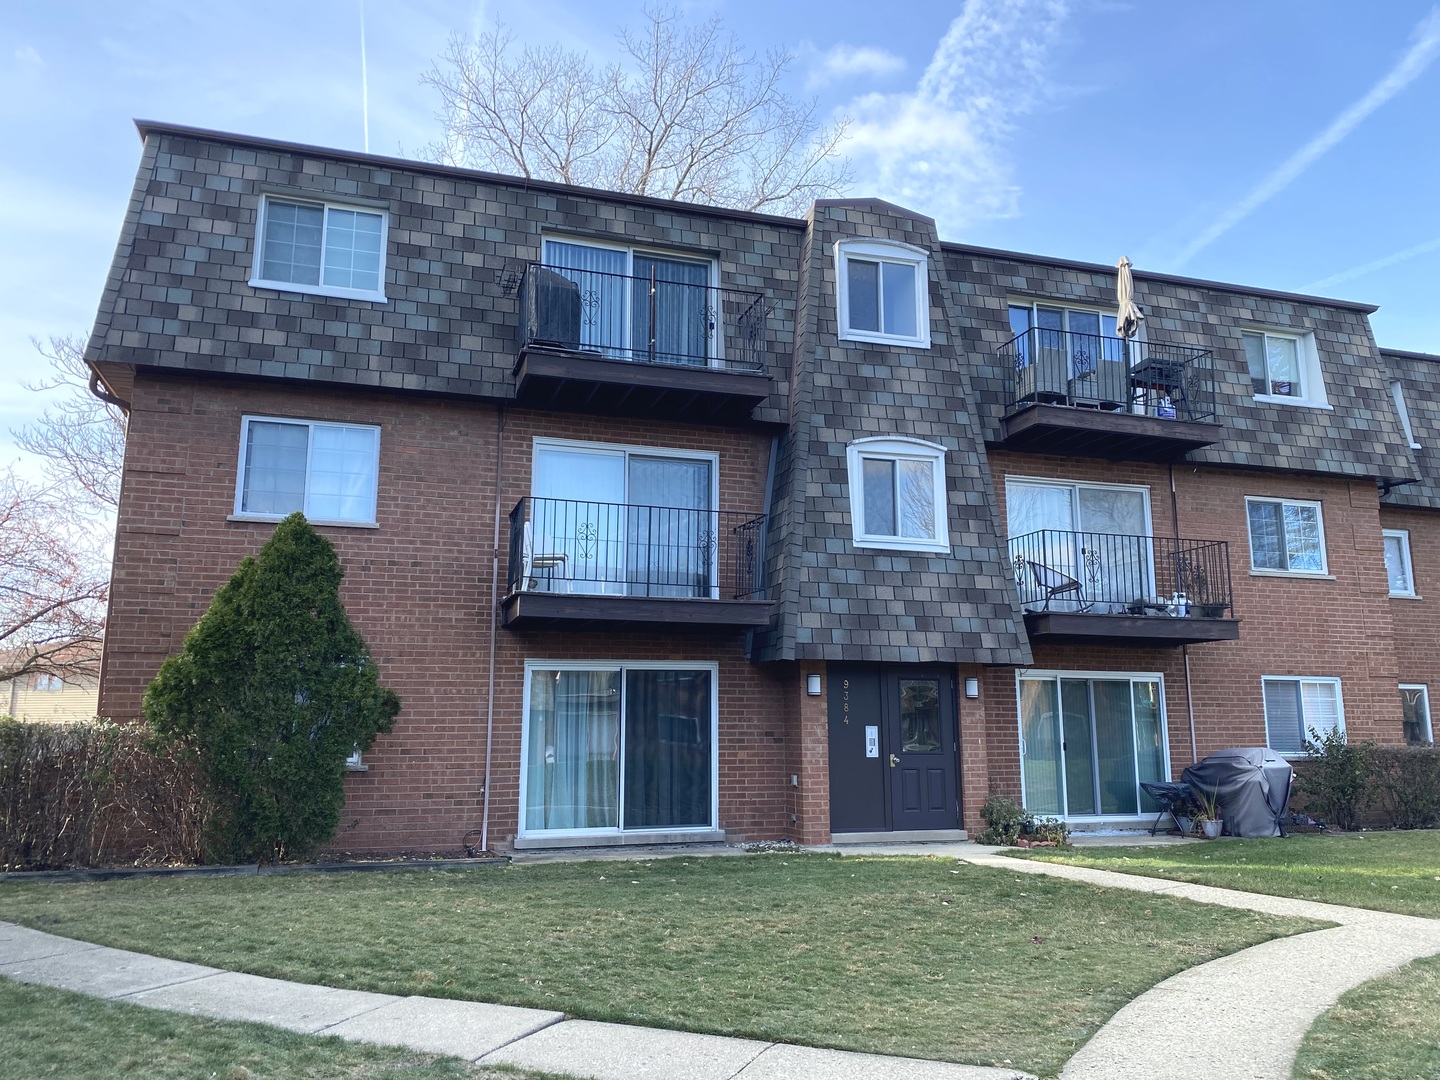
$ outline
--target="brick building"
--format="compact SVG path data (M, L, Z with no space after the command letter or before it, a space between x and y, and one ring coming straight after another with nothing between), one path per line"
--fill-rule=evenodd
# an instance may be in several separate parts
M694 206L144 122L141 168L86 358L131 415L101 692L103 715L135 717L144 688L238 562L299 508L335 543L347 572L342 598L404 708L349 780L340 844L350 848L453 847L474 830L492 849L691 840L957 834L993 789L1082 824L1133 824L1150 806L1139 788L1222 746L1265 744L1290 753L1310 725L1391 742L1430 736L1425 686L1438 676L1425 573L1439 563L1425 448L1440 437L1436 358L1378 350L1363 305L1144 273L1134 277L1145 320L1137 340L1116 337L1114 269L943 242L929 219L875 200L819 201L804 220Z

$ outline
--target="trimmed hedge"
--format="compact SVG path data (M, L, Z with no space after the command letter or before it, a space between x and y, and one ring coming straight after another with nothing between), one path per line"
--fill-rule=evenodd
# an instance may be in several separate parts
M1372 741L1347 744L1339 733L1323 738L1317 734L1307 745L1311 757L1295 762L1296 772L1293 805L1340 829L1353 829L1363 825L1386 824L1399 829L1433 828L1440 824L1440 748L1432 744L1402 746L1378 744Z

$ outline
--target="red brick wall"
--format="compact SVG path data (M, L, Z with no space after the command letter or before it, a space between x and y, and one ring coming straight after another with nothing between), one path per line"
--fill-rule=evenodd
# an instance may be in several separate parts
M324 527L347 571L341 598L403 705L395 730L365 756L370 772L351 776L338 846L349 848L458 847L463 833L480 826L483 802L497 449L504 442L499 568L503 583L508 545L506 513L528 491L534 435L717 451L722 509L760 511L770 438L760 432L507 410L502 435L493 405L264 383L139 375L135 384L101 701L102 713L124 721L137 716L144 688L245 554L254 553L273 530L268 523L226 521L232 511L242 413L381 424L378 529ZM711 659L719 664L721 825L743 838L781 836L790 829L789 735L782 679L745 660L743 632L677 634L659 627L642 633L497 632L490 826L492 848L505 846L516 830L524 659Z
M1374 483L1179 464L1174 470L1175 498L1172 506L1169 470L1163 465L1049 457L993 451L991 461L1003 518L1006 475L1149 485L1153 535L1174 537L1176 514L1181 538L1228 540L1236 615L1241 619L1240 640L1188 646L1198 757L1228 746L1266 744L1261 679L1265 675L1340 677L1347 729L1352 737L1394 742L1400 738L1394 611L1416 609L1400 632L1402 665L1416 671L1440 670L1435 645L1440 625L1423 620L1423 603L1389 600L1380 537L1381 513ZM1251 574L1245 501L1247 495L1321 501L1329 579L1305 579ZM1176 776L1192 759L1183 649L1041 644L1034 648L1034 668L1044 669L1163 673L1171 769ZM983 679L981 708L988 753L988 784L1003 793L1019 796L1020 780L1014 671L990 668ZM1440 551L1421 542L1416 564L1440 565ZM967 824L978 807L972 798L967 801ZM967 721L961 738L974 738ZM1418 527L1412 525L1412 546L1417 544ZM975 713L962 705L962 718ZM1398 511L1385 510L1387 523Z
M1425 684L1430 687L1432 713L1440 704L1440 515L1433 511L1384 507L1380 511L1381 528L1408 530L1415 589L1418 598L1391 597L1389 603L1394 629L1397 664L1397 682ZM1433 734L1440 734L1440 724L1432 717Z

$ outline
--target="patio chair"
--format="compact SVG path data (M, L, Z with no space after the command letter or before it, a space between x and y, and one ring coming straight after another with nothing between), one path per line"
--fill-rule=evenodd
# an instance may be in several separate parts
M533 544L532 523L527 521L523 524L522 547L522 573L518 588L522 591L541 591L541 574L548 586L544 591L568 591L568 577L567 572L568 556L561 552L535 551Z
M1036 586L1044 593L1044 602L1042 610L1048 611L1052 600L1059 598L1072 597L1077 604L1077 611L1082 612L1090 611L1094 601L1088 601L1085 597L1081 580L1033 560L1027 563Z

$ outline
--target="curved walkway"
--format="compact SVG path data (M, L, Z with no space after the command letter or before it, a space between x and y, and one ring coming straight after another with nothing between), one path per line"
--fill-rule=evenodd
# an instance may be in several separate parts
M966 862L1022 873L1043 874L1099 886L1123 888L1264 913L1299 916L1339 924L1333 928L1272 940L1181 972L1136 997L1117 1012L1063 1068L1060 1080L1290 1080L1299 1046L1310 1027L1345 992L1420 957L1440 953L1440 920L1409 916L1001 856L996 848L957 844L952 853Z

